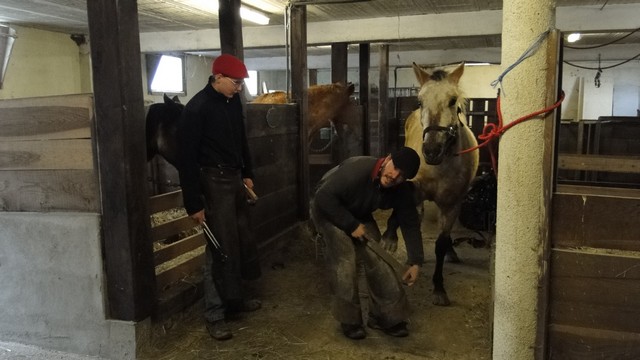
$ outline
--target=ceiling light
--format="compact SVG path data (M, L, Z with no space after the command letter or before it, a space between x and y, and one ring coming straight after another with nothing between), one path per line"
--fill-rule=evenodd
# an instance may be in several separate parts
M241 7L240 10L240 16L245 20L253 22L260 25L268 25L270 20L269 17L268 17L261 13L250 9L245 7Z
M579 33L570 33L572 34L568 35L567 40L569 43L573 43L581 39L581 34Z
M244 6L241 6L240 11L240 17L245 20L253 22L260 25L265 25L269 24L269 18L264 14L255 10L248 8ZM218 12L219 4L217 0L189 0L185 1L186 5L200 9L211 13L217 16Z

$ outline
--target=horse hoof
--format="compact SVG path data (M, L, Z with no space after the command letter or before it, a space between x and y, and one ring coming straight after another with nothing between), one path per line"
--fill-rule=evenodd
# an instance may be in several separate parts
M450 301L447 296L446 293L434 293L433 296L433 304L437 306L448 306L450 305Z
M455 252L448 252L446 255L448 262L453 263L460 263L461 261Z

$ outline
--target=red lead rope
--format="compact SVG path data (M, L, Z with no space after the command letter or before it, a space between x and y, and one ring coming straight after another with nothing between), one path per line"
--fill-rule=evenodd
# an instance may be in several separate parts
M509 129L518 124L542 114L546 115L560 106L565 96L564 91L562 91L559 100L554 104L548 107L519 118L503 127L500 91L498 91L496 105L496 109L498 120L498 124L488 123L484 126L482 134L478 135L478 139L482 140L482 143L474 147L460 151L457 155L468 153L490 144L495 139L497 139ZM495 154L495 147L488 147L491 154L492 165L495 173L497 174L497 164Z

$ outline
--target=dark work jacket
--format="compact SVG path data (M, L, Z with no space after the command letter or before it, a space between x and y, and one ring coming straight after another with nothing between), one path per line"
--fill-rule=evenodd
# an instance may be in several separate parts
M384 159L365 156L356 156L348 159L325 174L319 183L313 201L314 210L349 235L357 228L360 223L374 222L373 212L378 209L394 209L397 216L406 245L408 257L408 263L421 265L424 261L424 257L420 224L420 219L415 205L413 184L405 182L390 188L380 187L379 174L380 167Z
M189 215L202 210L204 206L199 179L201 167L222 167L240 169L243 178L253 178L251 160L245 130L242 105L239 95L235 95L230 99L215 90L211 84L207 84L204 89L198 92L187 104L184 109L178 126L179 152L179 174L183 195L185 209Z

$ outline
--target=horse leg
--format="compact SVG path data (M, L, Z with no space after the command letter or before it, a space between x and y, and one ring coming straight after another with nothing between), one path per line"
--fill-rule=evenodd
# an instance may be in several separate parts
M460 205L456 205L451 208L446 208L443 206L444 209L441 208L440 222L441 224L441 236L444 235L449 239L448 246L445 250L448 261L453 263L457 263L461 262L458 256L453 247L453 244L451 240L451 231L460 211Z
M434 286L433 295L433 305L446 306L450 305L450 301L444 288L443 281L443 269L444 261L448 248L452 247L452 242L451 237L443 232L439 236L435 245L436 265L432 280Z

